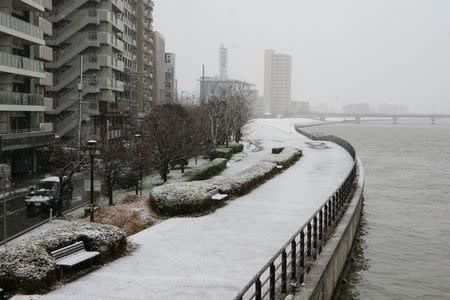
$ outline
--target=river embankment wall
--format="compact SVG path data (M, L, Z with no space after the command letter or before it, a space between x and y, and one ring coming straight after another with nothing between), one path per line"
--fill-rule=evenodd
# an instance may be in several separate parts
M332 236L325 244L321 254L311 267L311 269L304 281L300 291L294 298L296 300L304 300L308 299L315 300L326 300L331 299L338 282L341 274L346 264L354 242L361 217L364 198L364 182L365 184L364 170L360 160L356 157L358 175L357 186L345 212L342 218L334 231ZM297 130L302 134L301 130Z

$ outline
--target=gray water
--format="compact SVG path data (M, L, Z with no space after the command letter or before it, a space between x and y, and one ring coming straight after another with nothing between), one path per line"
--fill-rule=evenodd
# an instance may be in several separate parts
M439 120L436 126L429 121L410 121L401 120L399 125L394 125L389 122L375 122L356 124L339 124L309 128L310 132L318 132L340 136L354 145L365 169L366 178L364 214L356 244L352 263L348 264L349 270L339 290L339 299L450 299L450 121Z

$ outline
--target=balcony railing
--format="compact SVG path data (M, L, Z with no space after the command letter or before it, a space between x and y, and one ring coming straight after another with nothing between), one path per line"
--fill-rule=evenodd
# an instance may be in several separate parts
M28 58L11 54L10 53L0 52L0 67L1 65L13 68L26 70L29 71L43 73L44 66L42 62ZM44 74L42 74L42 77L44 77Z
M24 21L10 15L4 13L0 11L0 25L21 33L38 39L43 40L43 30L37 26L33 24Z
M0 105L19 105L38 106L42 106L44 105L42 96L38 94L19 93L13 92L8 92L0 91Z

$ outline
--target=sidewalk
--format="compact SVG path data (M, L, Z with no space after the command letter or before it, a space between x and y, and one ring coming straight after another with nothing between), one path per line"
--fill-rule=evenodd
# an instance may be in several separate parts
M238 292L325 200L340 184L352 166L352 160L346 151L335 144L327 143L328 149L312 149L305 144L306 138L295 132L294 127L295 120L286 119L276 120L263 119L256 121L249 126L249 139L260 140L263 151L255 152L251 159L259 160L259 156L264 157L272 147L287 145L295 146L304 149L304 157L289 169L257 188L247 195L239 198L212 214L197 218L173 218L130 237L128 241L135 244L139 247L130 255L113 262L40 298L43 299L229 299L234 297Z

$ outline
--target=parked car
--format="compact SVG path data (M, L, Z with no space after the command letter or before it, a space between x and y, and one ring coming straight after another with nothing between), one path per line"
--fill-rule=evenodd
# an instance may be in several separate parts
M46 212L50 209L56 211L60 181L58 177L49 177L42 180L34 187L30 189L30 193L25 197L25 202L28 215L33 215L42 211ZM69 205L72 199L73 187L70 181L64 188L62 198L62 203L63 207Z

